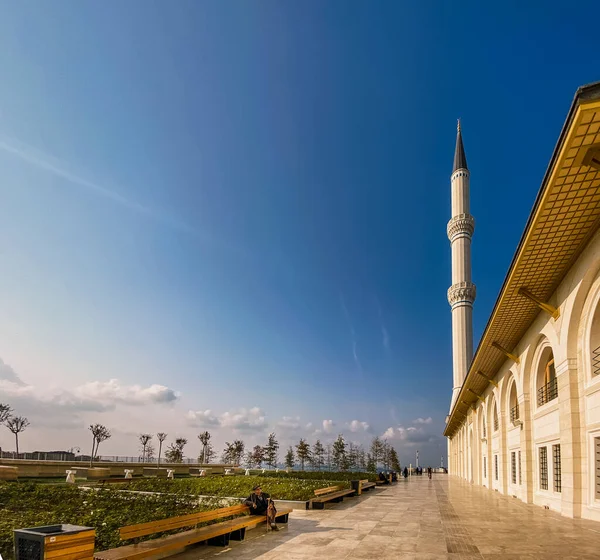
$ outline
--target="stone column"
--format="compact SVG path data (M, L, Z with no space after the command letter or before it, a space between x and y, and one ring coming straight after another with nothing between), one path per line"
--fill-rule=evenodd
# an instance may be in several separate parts
M578 376L576 359L567 359L555 366L557 378L558 390L561 456L561 513L567 517L581 518L583 476L585 459L585 436L582 429L581 408L580 398L583 381ZM548 462L553 460L551 448L548 455Z
M533 503L534 487L535 476L534 469L533 442L533 420L532 407L529 393L524 393L519 402L519 406L522 413L521 418L523 422L520 435L522 491L522 499L527 503Z

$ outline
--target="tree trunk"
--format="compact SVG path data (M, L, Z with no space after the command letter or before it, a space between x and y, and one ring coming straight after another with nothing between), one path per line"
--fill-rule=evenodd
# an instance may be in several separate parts
M159 441L159 453L157 465L157 468L160 468L160 463L162 447L162 441Z
M18 460L19 456L19 452L18 437L18 433L15 433L16 445L16 457Z
M96 440L95 436L93 436L93 442L91 454L90 459L90 468L94 467L93 466L94 452Z

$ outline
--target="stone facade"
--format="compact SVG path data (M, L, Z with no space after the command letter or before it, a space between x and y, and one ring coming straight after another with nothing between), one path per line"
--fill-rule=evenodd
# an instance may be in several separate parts
M471 367L469 379L479 376L489 382L481 392L459 386L463 396L469 390L473 398L459 414L454 406L449 417L449 472L469 482L561 513L566 516L600 521L600 234L597 221L573 258L565 261L565 272L560 282L543 303L548 308L539 311L518 342L509 351L503 364L489 376ZM583 188L589 189L583 195L598 196L600 192L600 172L580 167ZM566 154L577 153L577 135L582 129L573 125L572 130L566 126L567 132L564 149ZM591 122L600 117L600 105L597 101L587 113L574 113L573 122ZM561 231L560 225L550 232L557 238L570 235L571 226ZM456 237L458 231L473 232L466 223L452 230ZM588 126L581 134L597 133ZM451 298L459 300L457 287ZM456 388L453 392L453 404L457 398ZM598 212L599 202L592 210ZM558 310L554 315L548 309Z

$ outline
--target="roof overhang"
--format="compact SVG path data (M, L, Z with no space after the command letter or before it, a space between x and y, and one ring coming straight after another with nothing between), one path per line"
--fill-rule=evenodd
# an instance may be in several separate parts
M549 164L529 218L495 305L459 394L449 415L444 435L451 438L462 424L469 410L495 377L507 358L506 350L510 355L540 312L539 302L547 302L600 225L600 170L591 159L591 147L600 145L600 81L578 89ZM534 299L518 294L524 288Z

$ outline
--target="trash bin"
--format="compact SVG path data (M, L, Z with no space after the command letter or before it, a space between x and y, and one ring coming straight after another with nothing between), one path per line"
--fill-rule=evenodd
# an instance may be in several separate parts
M60 560L64 558L72 558L75 551L79 560L93 560L95 537L95 528L65 524L54 525L14 530L14 548L15 560L46 560L50 558L54 560Z
M361 490L361 485L360 480L351 480L351 486L352 488L355 492L354 496L358 496L362 494Z

